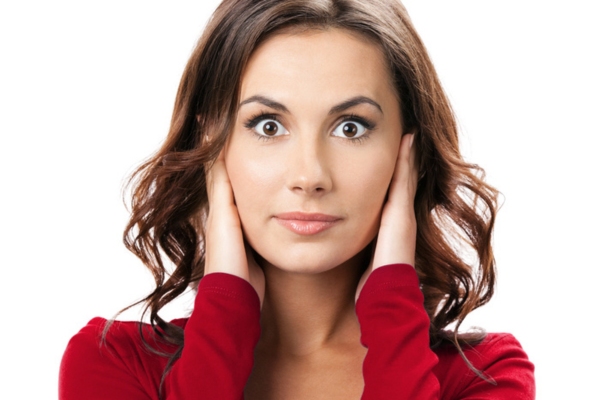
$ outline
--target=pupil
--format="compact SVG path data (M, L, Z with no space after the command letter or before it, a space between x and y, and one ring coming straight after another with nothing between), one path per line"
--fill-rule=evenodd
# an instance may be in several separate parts
M357 133L358 130L356 125L352 123L349 123L344 125L343 130L344 135L348 137L354 137Z
M271 122L267 122L263 127L263 132L267 135L272 136L276 134L278 129L276 124L275 124Z

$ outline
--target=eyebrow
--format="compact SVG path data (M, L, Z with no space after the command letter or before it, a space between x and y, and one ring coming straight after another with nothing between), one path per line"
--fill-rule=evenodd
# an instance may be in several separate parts
M289 110L282 104L265 96L259 95L254 95L241 102L238 107L238 109L244 105L249 103L256 102L260 103L266 106L285 113L289 113Z
M348 109L361 104L369 104L378 109L381 114L383 114L382 107L375 101L365 96L355 96L331 108L328 114L330 115L342 112ZM262 95L254 95L244 100L239 104L238 109L244 105L249 103L256 102L260 103L266 106L284 113L289 113L289 110L281 103Z

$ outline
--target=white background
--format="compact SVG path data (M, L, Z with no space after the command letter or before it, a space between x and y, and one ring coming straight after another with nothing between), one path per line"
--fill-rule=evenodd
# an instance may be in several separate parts
M59 362L68 339L94 316L110 317L122 307L148 293L152 283L149 272L121 245L121 233L128 217L121 199L121 187L130 171L157 148L167 131L174 97L182 69L216 1L86 1L39 1L0 2L0 261L2 269L0 294L2 362L0 385L3 399L56 399ZM535 364L539 399L585 399L598 392L598 278L599 174L598 149L600 92L598 51L600 35L596 2L587 0L557 1L408 0L404 1L433 59L460 119L465 156L486 169L489 181L503 192L506 201L499 214L495 238L499 275L497 294L490 304L474 314L466 325L482 325L490 331L511 331L520 341ZM165 317L181 315L190 305L189 298L170 308ZM136 311L123 316L135 320Z

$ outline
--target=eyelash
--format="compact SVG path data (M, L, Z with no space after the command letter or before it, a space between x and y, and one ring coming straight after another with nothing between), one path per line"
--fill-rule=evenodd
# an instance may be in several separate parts
M359 123L365 127L366 131L362 136L354 138L347 138L351 143L360 144L369 137L372 131L376 128L376 124L365 118L355 114L350 114L342 117L342 119L336 126L345 122L355 122ZM281 122L276 114L264 113L260 113L252 116L244 122L244 127L250 130L252 130L262 121L267 119L276 121L281 123ZM267 141L275 139L277 137L271 137L258 134L253 131L253 133L257 136L259 140L263 140Z

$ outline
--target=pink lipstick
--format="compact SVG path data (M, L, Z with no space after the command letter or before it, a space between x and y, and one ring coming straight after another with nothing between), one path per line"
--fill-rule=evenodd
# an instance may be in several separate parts
M289 212L291 213L285 213L279 214L274 217L278 223L293 232L300 235L313 235L327 230L342 219L339 217L317 213Z

